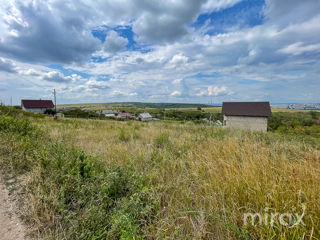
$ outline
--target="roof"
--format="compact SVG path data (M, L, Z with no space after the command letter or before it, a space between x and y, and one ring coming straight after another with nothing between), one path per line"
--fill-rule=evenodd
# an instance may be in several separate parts
M121 117L129 117L132 115L129 113L119 113L118 116Z
M244 116L263 117L270 117L271 115L271 110L269 102L223 102L222 109L222 115L231 116Z
M105 114L113 114L114 113L113 110L102 110L102 113Z
M53 104L52 100L21 100L21 103L23 107L28 108L54 108L54 104Z
M140 113L139 116L141 118L152 118L152 116L147 112L143 112L145 113Z

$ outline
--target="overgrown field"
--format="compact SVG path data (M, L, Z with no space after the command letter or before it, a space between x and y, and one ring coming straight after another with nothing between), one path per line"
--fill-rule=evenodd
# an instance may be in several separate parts
M16 179L16 183L11 185L12 190L18 192L24 220L32 227L34 236L49 239L320 239L320 141L317 135L312 136L283 132L260 133L230 130L201 124L172 122L129 122L76 119L63 119L55 121L50 118L31 118L14 113L2 108L0 119L0 167L6 174L6 178ZM261 213L268 218L274 213L289 213L303 215L303 224L295 225L297 219L284 219L289 225L281 225L277 217L274 224L253 224L244 225L243 217L245 213Z

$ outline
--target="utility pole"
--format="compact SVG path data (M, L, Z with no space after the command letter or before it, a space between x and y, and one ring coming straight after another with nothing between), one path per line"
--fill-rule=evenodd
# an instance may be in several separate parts
M55 112L57 112L56 105L56 91L54 88L53 92L54 98Z
M10 104L12 107L12 95L10 98Z

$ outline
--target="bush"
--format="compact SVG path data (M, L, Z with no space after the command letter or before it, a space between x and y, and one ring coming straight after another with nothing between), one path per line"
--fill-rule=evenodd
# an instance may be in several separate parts
M56 238L61 235L65 239L143 239L143 228L151 223L157 207L154 191L148 185L147 176L135 173L129 161L121 165L117 162L105 163L73 147L66 147L63 142L53 142L26 119L17 119L6 116L0 116L1 144L8 143L6 157L0 160L1 166L11 170L16 173L24 173L27 169L30 180L26 184L23 191L28 199L32 199L27 205L25 218L36 225L35 231L45 234L44 238ZM128 139L123 130L119 133L122 139ZM11 142L15 145L13 150L10 146ZM39 131L38 135L32 134ZM10 141L4 141L4 137ZM0 148L2 154L4 149Z
M30 135L33 132L37 130L31 125L31 124L29 120L25 119L19 119L13 118L9 116L0 116L0 131L16 133L22 136Z
M44 112L44 114L51 115L55 115L56 113L57 112L53 109L46 109Z
M320 112L310 111L306 111L302 112L277 112L273 113L273 116L268 119L268 131L275 131L285 133L302 134L317 136L317 132L312 130L312 126L314 125L318 126L320 118Z

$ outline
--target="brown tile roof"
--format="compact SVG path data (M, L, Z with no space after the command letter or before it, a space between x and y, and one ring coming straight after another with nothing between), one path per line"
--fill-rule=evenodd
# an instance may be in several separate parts
M21 105L25 107L26 108L54 108L54 104L53 104L52 100L21 100Z
M264 117L270 117L271 115L271 110L269 102L223 102L222 109L222 115L231 116L245 116Z

